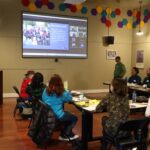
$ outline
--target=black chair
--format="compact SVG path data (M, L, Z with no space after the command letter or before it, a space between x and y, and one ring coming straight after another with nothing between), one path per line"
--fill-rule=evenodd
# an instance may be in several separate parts
M50 132L46 131L50 134L48 134L48 137L51 138L52 133L55 131L59 131L67 124L63 123L60 123L57 119L54 113L50 107L46 104L40 100L38 100L35 105L35 108L33 112L32 121L30 122L28 135L33 138L33 133L37 134L37 132L33 132L37 127L39 132L40 131L40 127L39 122L42 123L42 121L45 121L41 118L43 118L47 115L45 114L48 113L49 119L48 118L49 122L51 119L51 126L53 129L53 131L49 133ZM46 150L48 142L49 142L49 139L46 139L46 136L45 139L41 138L44 140L38 139L38 136L36 135L37 140L33 140L37 145L41 147L45 150ZM81 150L81 142L78 140L73 140L73 141L69 139L69 136L68 138L70 143L71 143L75 150ZM39 145L38 141L42 142ZM40 120L37 119L39 118ZM42 125L41 128L43 127ZM44 114L43 112L44 110Z
M113 145L115 146L117 150L126 150L131 149L136 147L137 149L138 150L147 150L147 142L148 126L150 122L150 118L147 117L143 117L145 118L135 119L129 120L123 124L121 124L116 135L113 137L105 133L103 133L102 145L101 149L103 150L107 150L108 144ZM123 133L125 134L120 134Z
M21 114L23 112L23 108L26 107L27 108L31 107L32 104L30 104L32 103L27 101L26 103L22 97L21 99L20 93L17 87L15 86L13 86L13 88L17 95L15 108L14 109L13 114L14 118L17 111L18 109ZM30 116L29 114L28 116Z
M24 103L20 96L20 94L18 88L15 86L13 86L13 88L17 95L15 108L14 109L13 114L14 118L17 111L18 109L20 113L21 113L23 109L22 110L21 104L23 104Z

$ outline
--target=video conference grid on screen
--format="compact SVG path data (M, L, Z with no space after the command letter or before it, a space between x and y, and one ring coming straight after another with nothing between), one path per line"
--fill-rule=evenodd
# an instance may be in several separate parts
M57 57L86 58L87 56L87 18L80 18L64 16L58 16L50 15L52 16L38 14L28 13L23 12L25 13L21 14L23 15L22 32L23 53L23 57Z

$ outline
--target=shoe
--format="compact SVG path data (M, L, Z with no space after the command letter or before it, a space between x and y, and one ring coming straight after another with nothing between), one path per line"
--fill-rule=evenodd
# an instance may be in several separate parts
M60 135L58 139L62 141L67 141L74 140L79 138L79 135L78 135L72 134L74 135L68 136L68 137L64 135Z
M61 141L69 141L69 138L65 136L60 135L58 139Z
M71 140L74 140L79 138L79 135L75 135L68 138Z

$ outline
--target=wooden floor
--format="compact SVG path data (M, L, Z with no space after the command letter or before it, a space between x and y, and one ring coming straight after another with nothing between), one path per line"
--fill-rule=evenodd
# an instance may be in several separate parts
M1 107L0 105L0 150L41 150L41 149L37 147L27 135L29 122L31 120L24 120L20 119L19 115L16 115L16 118L13 117L13 110L16 103L15 100L15 98L6 98L8 99L4 99L4 103ZM50 142L47 148L47 150L73 150L73 148L71 144L66 142L61 142L58 140L59 132L55 132L52 138L53 138L52 142ZM69 104L64 108L79 116L78 117L78 122L74 130L75 133L80 135L81 137L81 113L73 106ZM101 117L106 114L103 114L99 113L94 115L94 129L93 134L94 136L98 136L101 135L101 130L102 132L101 125ZM100 142L90 142L89 145L89 150L99 150L100 144Z

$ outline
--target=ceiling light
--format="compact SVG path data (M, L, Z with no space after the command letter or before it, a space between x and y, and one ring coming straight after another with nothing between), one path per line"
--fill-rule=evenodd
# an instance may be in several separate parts
M143 31L139 30L136 34L136 35L140 36L144 34Z
M86 1L87 0L65 0L64 3L73 4L80 4Z
M139 25L139 29L137 33L135 34L139 36L140 36L144 34L141 30L141 24L140 26L141 20L142 8L141 4L142 6L142 0L139 1L140 6L139 10L140 14L140 19L139 17L140 20Z

